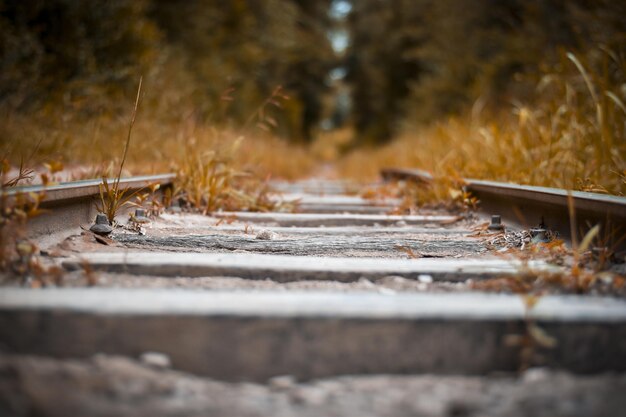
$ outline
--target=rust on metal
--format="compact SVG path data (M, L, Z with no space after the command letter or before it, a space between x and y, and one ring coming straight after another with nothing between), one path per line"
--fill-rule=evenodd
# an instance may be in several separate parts
M91 223L96 215L94 203L100 196L100 187L103 182L102 178L62 183L45 186L41 185L17 187L4 191L9 199L21 194L36 194L45 196L39 206L45 210L39 215L30 220L28 224L28 237L33 238L48 235L73 229L85 224ZM153 175L121 178L119 182L119 189L132 191L146 188L156 184L160 185L159 192L170 186L175 178L175 174ZM113 183L116 179L108 179L108 183Z
M100 186L103 182L102 179L93 179L91 180L86 180L67 182L47 186L39 185L19 187L15 187L5 191L6 195L10 197L18 194L25 194L34 193L36 194L45 193L45 200L41 203L44 205L75 199L81 199L98 196L100 192ZM119 184L120 190L132 190L144 188L156 183L163 185L171 184L175 178L175 174L169 173L167 174L153 175L129 177L120 179ZM115 179L108 179L109 184L115 182Z
M617 196L536 186L532 186L473 179L465 179L465 188L480 200L479 211L486 213L499 212L507 222L526 228L534 227L545 222L545 226L567 240L571 240L571 221L579 238L595 225L600 225L605 236L615 241L607 243L620 248L626 247L626 243L618 239L626 233L626 198ZM388 168L381 171L382 179L408 179L427 184L434 180L430 173L420 170L393 168ZM573 203L575 218L570 220L570 198Z

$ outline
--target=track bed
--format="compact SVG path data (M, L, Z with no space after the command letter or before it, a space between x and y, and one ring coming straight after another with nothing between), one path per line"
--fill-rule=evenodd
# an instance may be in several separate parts
M541 296L531 302L507 284L528 276L555 276L568 271L545 255L528 258L502 253L483 232L485 218L433 210L408 215L388 214L399 202L393 199L375 202L354 196L357 185L319 180L296 183L275 184L300 202L300 213L217 213L211 216L169 211L139 229L121 226L106 240L78 230L47 241L43 250L47 263L60 265L65 271L61 288L28 289L10 282L0 292L0 335L5 349L0 361L3 406L8 415L26 415L38 409L45 415L301 415L551 415L618 415L625 405L618 392L623 389L626 366L626 306L622 289L600 279L589 294L582 297L558 286L546 286Z

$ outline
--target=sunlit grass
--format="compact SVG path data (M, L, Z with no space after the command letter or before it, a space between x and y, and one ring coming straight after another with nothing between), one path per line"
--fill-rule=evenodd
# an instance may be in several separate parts
M609 51L599 50L594 61L566 53L556 70L547 72L537 81L536 101L526 104L517 103L505 108L475 111L424 126L406 127L392 143L381 148L358 147L346 154L354 135L350 128L320 133L312 146L297 145L253 125L244 130L229 126L217 126L198 120L191 109L181 109L175 114L162 113L154 97L143 104L133 131L133 142L129 149L124 174L176 172L195 176L192 166L212 161L216 151L239 144L228 158L227 170L262 181L268 178L296 179L316 175L332 175L360 180L376 180L382 167L408 167L424 169L438 176L477 178L625 195L626 191L626 107L624 103L626 80L626 64L623 58ZM96 178L115 175L126 138L127 116L104 113L77 116L69 110L56 108L29 115L3 111L0 134L4 139L1 152L17 167L22 159L36 149L38 162L61 161L70 172L69 178ZM598 71L598 59L606 70Z
M268 99L262 103L251 116L249 126L237 129L226 126L216 127L205 121L201 123L190 108L179 109L178 116L164 114L154 103L144 98L137 114L138 96L132 111L132 142L129 147L130 133L127 116L115 116L106 112L89 116L80 113L64 112L61 108L44 109L28 116L12 112L4 113L7 123L0 127L1 135L9 139L0 146L0 153L8 171L12 168L18 179L14 185L25 185L39 178L34 175L18 175L24 170L52 164L65 167L64 172L57 175L61 181L84 179L117 178L112 183L103 182L100 210L112 219L121 205L130 203L134 195L126 195L116 187L119 176L172 172L177 174L174 197L188 208L208 213L220 210L249 210L253 211L290 210L289 206L272 197L266 181L272 178L291 179L310 175L317 164L306 148L292 144L266 131L273 123L265 110L268 105L276 106L277 88ZM35 148L35 155L29 159L29 167L23 166L24 155L32 155Z
M407 130L393 143L377 150L360 149L347 156L337 165L342 176L376 178L381 167L415 167L430 171L436 176L459 176L606 193L626 195L626 108L623 101L626 78L626 62L606 51L607 57L617 68L614 77L595 75L574 54L567 54L565 65L569 65L569 74L547 74L542 78L537 87L540 98L534 105L514 105L509 110L457 117L415 130Z
M234 143L239 137L245 137L232 161L235 167L256 173L261 176L271 175L289 179L310 175L316 163L306 147L290 144L285 140L255 129L245 132L184 121L176 123L144 115L140 113L133 131L133 142L128 151L128 156L124 168L124 175L158 173L173 170L184 160L187 151L191 146L198 155ZM14 114L7 118L9 122L2 127L4 139L2 153L17 170L22 158L41 141L37 155L31 160L32 166L40 165L47 161L63 161L67 171L74 171L74 176L82 178L98 178L105 173L115 176L128 129L128 120L121 118L104 117L86 120L70 120L64 123L57 118L38 115L27 116Z

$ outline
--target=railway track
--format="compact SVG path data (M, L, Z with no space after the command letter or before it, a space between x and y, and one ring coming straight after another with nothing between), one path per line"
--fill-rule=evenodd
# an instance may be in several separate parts
M594 225L600 225L602 230L612 232L617 236L626 234L626 198L595 193L572 191L546 187L530 186L472 179L465 179L465 188L480 200L479 211L485 214L498 213L510 225L517 228L527 228L536 227L542 223L545 227L555 231L561 236L571 242L573 231L579 239ZM427 185L433 181L433 177L428 173L421 170L390 168L382 170L381 175L385 180L411 180ZM616 248L626 249L626 240L615 243ZM575 210L573 219L570 211L571 206ZM572 222L575 226L572 230Z
M600 280L594 294L578 295L552 288L531 297L521 296L506 286L486 293L489 283L568 275L569 270L545 257L531 259L502 255L480 232L484 219L435 210L406 216L385 214L399 202L392 199L376 202L356 196L358 184L310 179L299 183L274 183L275 188L285 193L282 198L300 200L300 213L220 212L210 216L168 210L141 228L119 227L104 241L81 229L94 220L93 201L98 195L97 181L45 189L47 214L33 223L30 235L41 243L46 264L59 265L66 271L61 286L34 290L10 283L0 289L0 335L5 359L0 360L0 369L18 376L27 371L34 378L54 380L71 391L76 387L54 375L74 372L80 366L116 362L92 356L102 354L127 358L124 366L149 366L156 375L133 374L133 378L183 378L178 371L219 381L246 401L256 397L267 413L277 413L276 396L299 389L304 399L283 413L297 415L315 406L306 381L333 381L335 388L355 391L354 401L368 403L369 392L337 377L349 374L382 390L398 382L393 375L409 375L406 387L421 386L425 374L433 375L430 386L445 385L446 378L479 381L487 387L503 383L499 373L514 382L520 369L542 367L546 382L567 370L567 383L550 385L548 407L535 415L560 415L557 398L584 391L609 400L580 410L607 415L624 408L624 402L611 396L612 388L626 386L626 381L602 377L605 372L626 372L626 301L614 281ZM563 212L563 194L524 187L471 181L467 187L480 197L487 214L501 214L511 231L523 227L513 216L521 210L533 225L540 216L552 227ZM574 194L580 221L609 218L623 222L625 199ZM124 179L125 187L139 189L158 182L165 188L174 178L170 175ZM413 172L386 170L382 177L429 179ZM430 415L450 415L452 397L444 395L436 400L443 408ZM231 384L254 381L263 393L252 394ZM425 394L401 390L418 410ZM355 410L344 404L343 413L331 407L324 412L350 416ZM404 402L396 400L393 415L405 415ZM28 391L18 380L7 378L7 385ZM146 391L141 404L145 406L156 394ZM494 413L485 400L478 413ZM507 415L521 404L513 402L500 415ZM166 358L156 366L145 355ZM507 388L513 396L525 383ZM98 394L81 388L82 395L91 398ZM394 382L383 383L379 375L390 375ZM591 386L585 374L599 375ZM533 212L534 207L549 207L550 211ZM535 197L537 206L525 205ZM127 214L118 218L124 226ZM79 364L66 368L66 361Z
M73 232L82 225L91 223L97 213L96 204L100 198L100 187L102 180L82 180L44 186L40 185L17 187L6 190L6 198L13 199L18 195L41 195L40 207L42 210L41 214L31 219L28 225L28 236L34 239L40 239L60 233ZM155 192L159 195L167 188L171 186L175 177L173 173L154 175L140 176L119 179L119 190L131 193L141 190L148 190L153 185L159 185L159 189ZM120 215L128 214L129 208L120 210ZM113 184L116 179L108 179L109 184Z

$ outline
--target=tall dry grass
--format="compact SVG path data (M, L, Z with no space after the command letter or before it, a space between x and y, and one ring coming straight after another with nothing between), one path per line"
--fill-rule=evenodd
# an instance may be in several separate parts
M248 125L237 129L226 125L219 127L200 120L191 106L166 106L166 112L150 90L146 91L141 107L137 108L139 94L135 99L135 106L132 110L132 142L129 147L130 132L127 117L104 111L95 115L87 115L83 112L63 112L59 107L45 109L29 115L7 112L3 115L7 123L0 125L0 135L10 139L0 145L1 160L13 165L15 170L25 154L32 155L33 148L37 150L30 162L34 167L46 163L66 167L59 179L68 180L91 178L107 178L143 174L170 172L178 173L175 198L188 206L206 213L221 209L265 211L291 208L271 198L265 181L273 177L291 179L310 175L317 164L305 147L292 144L270 133L273 121L266 109L270 106L279 106L278 98L279 88L250 115ZM117 179L110 184L104 180L100 209L112 220L120 204L127 204L134 195L125 196L117 187ZM163 100L180 101L178 97L172 97L172 90L165 90ZM18 183L22 186L30 181L24 179Z
M198 155L209 153L216 149L224 148L244 137L231 162L233 167L250 172L262 177L270 176L291 179L310 175L317 164L307 147L289 143L285 140L255 127L242 131L234 128L214 126L197 122L190 117L173 120L165 120L149 111L140 110L133 132L133 140L128 152L122 175L159 173L174 170L186 161L188 152ZM31 168L49 161L60 161L65 165L68 179L98 178L103 175L116 176L128 129L128 118L104 114L85 119L75 118L56 110L53 114L32 114L27 116L15 113L3 116L4 122L0 128L3 140L0 146L0 155L17 168L24 157L30 155L33 149L37 148L37 152L31 159Z
M316 142L307 147L290 143L254 126L244 130L231 126L216 126L198 120L193 108L178 104L163 111L163 102L182 103L182 99L172 94L172 89L155 90L147 85L146 97L133 131L133 142L128 152L124 175L170 171L183 172L193 159L195 164L211 163L214 153L228 148L243 136L243 141L228 158L228 169L263 179L268 177L292 179L322 174L361 180L377 178L380 168L388 166L421 168L430 171L437 176L469 177L610 193L620 195L626 194L626 61L624 54L598 48L587 55L564 54L561 62L536 80L536 99L531 103L513 103L509 108L481 110L480 99L472 110L463 115L420 127L407 127L395 141L382 148L358 147L347 155L341 153L350 146L351 131L347 129L321 134ZM39 162L62 161L70 171L79 164L84 169L76 171L76 178L97 178L107 174L114 176L127 135L127 112L121 115L104 112L78 117L70 109L54 108L27 115L4 110L0 114L1 156L8 157L15 166L35 148Z
M507 111L480 112L478 103L470 114L413 130L407 129L395 142L379 150L359 149L341 160L337 167L342 176L360 178L374 178L382 166L416 167L430 171L437 176L461 176L624 195L626 190L626 60L624 56L602 49L594 52L592 59L584 59L571 53L565 54L557 72L550 72L543 75L537 84L537 101L532 104L515 104Z

